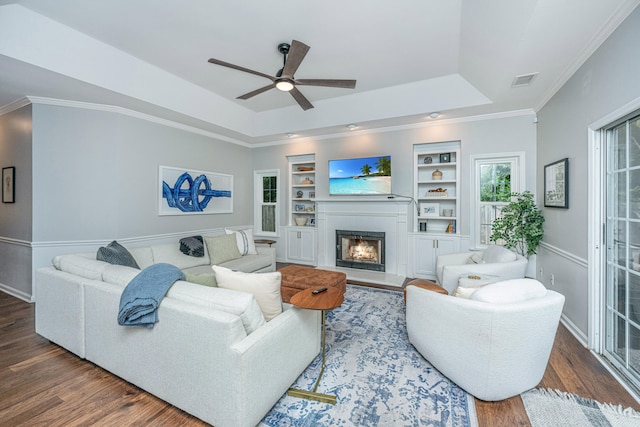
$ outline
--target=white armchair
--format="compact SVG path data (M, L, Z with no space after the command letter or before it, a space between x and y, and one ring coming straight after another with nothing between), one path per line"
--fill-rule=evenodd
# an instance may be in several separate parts
M546 290L541 283L533 279L519 279L499 282L487 285L474 292L469 299L445 295L413 286L406 286L406 321L409 340L433 367L476 398L487 401L502 400L519 394L538 385L544 374L553 344L564 302L564 296L554 291Z
M484 279L495 281L520 278L524 278L528 262L526 258L499 245L491 245L484 251L465 252L437 256L436 271L437 282L451 294L457 286L460 278L470 275L477 275Z

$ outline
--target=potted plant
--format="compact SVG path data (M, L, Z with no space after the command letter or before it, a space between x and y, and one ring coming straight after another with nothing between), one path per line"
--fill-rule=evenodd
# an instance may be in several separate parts
M497 242L510 249L515 248L516 252L527 258L531 255L536 254L536 250L543 236L543 229L542 227L544 220L542 213L535 204L533 193L526 191L522 193L511 193L511 202L502 209L500 217L496 218L492 224L492 233L489 239L493 242Z

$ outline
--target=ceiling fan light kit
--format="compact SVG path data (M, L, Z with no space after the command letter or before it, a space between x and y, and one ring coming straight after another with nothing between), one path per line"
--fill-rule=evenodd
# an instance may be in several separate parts
M278 79L276 83L276 88L282 91L286 92L291 91L294 87L294 85L292 81L287 79Z
M355 89L356 80L320 79L295 79L294 75L310 48L310 47L294 39L291 44L281 42L278 46L278 50L283 56L283 67L273 76L243 67L225 62L211 57L208 62L218 65L234 69L267 78L272 82L270 85L257 89L236 98L246 100L271 89L276 88L282 91L289 92L301 108L305 111L314 107L302 93L295 87L298 85L344 88Z

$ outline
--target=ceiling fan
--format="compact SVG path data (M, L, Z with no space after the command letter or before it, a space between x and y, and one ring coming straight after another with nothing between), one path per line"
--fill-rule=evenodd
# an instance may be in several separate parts
M267 78L273 82L266 86L247 93L236 98L245 100L271 89L276 88L282 91L289 92L304 111L314 107L305 96L298 90L296 86L317 86L355 89L356 80L318 79L295 79L294 75L308 51L310 47L294 39L291 44L285 43L278 44L278 50L283 56L283 67L273 76L219 60L211 57L207 62L242 71Z

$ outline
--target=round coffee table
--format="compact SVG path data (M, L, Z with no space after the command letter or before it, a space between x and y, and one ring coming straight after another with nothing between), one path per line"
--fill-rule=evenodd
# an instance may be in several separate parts
M303 390L291 388L287 391L289 396L298 397L332 404L336 404L336 396L316 392L319 383L325 369L325 336L326 332L325 311L340 306L344 300L344 295L342 291L337 288L332 287L328 287L327 290L317 294L313 294L313 291L320 288L311 288L300 291L291 297L290 303L297 307L306 309L321 310L321 319L322 329L321 336L322 358L321 370L312 391Z

